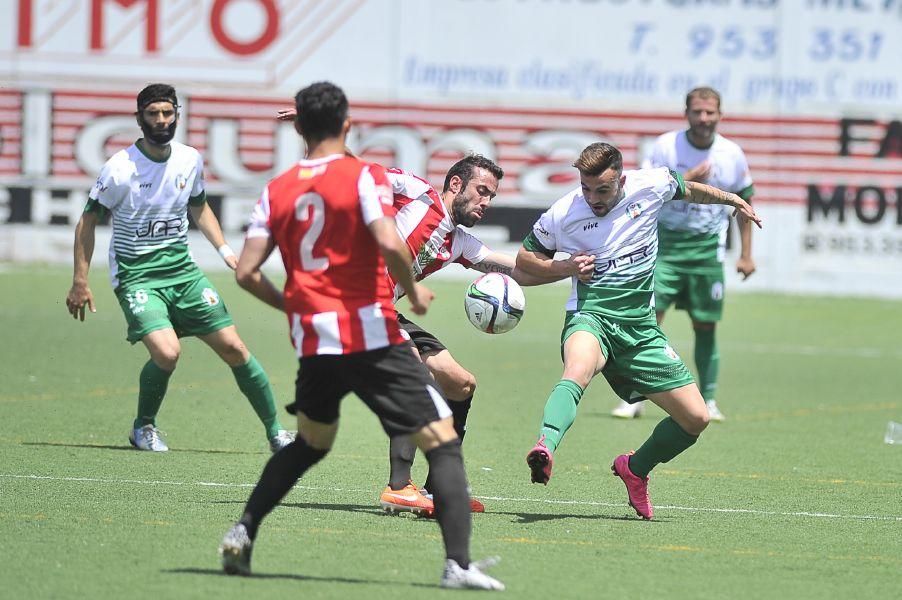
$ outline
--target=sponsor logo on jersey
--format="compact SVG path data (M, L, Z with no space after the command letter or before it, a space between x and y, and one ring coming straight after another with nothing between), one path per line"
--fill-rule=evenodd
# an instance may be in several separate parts
M108 190L108 186L104 186L102 180L98 179L97 180L94 187L94 188L98 193L102 193Z
M655 250L652 244L648 244L627 254L620 256L597 262L595 268L595 272L596 276L605 274L610 271L614 271L633 264L644 262Z
M153 186L151 182L142 182L138 185L139 189L149 189Z
M588 223L583 225L583 231L586 231L590 229L597 228L598 226L598 222L591 222L593 223Z
M204 288L202 292L202 297L206 304L210 306L214 306L219 305L220 299L216 291L211 288Z
M535 230L539 233L547 237L551 234L540 225L536 225Z
M183 219L175 218L160 220L152 220L147 223L141 228L134 231L136 238L145 238L149 237L153 238L164 237L168 237L180 234L183 226Z

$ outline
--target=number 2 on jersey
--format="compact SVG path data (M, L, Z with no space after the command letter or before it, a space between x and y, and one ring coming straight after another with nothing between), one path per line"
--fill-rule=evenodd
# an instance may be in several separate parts
M309 227L303 235L299 247L301 266L304 271L319 271L328 268L329 262L327 257L313 257L313 251L314 245L322 232L324 225L325 211L323 198L318 194L310 192L299 197L295 205L295 216L297 220L303 222L310 221Z

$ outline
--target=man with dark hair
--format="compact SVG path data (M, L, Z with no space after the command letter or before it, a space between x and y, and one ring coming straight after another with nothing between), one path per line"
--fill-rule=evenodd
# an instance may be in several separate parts
M694 356L700 390L705 400L712 422L726 419L715 401L720 361L715 335L716 325L722 318L725 293L724 258L730 211L725 206L689 204L679 200L664 205L659 220L659 255L655 278L655 304L657 323L662 325L666 310L673 304L689 313L695 337ZM754 189L745 155L739 146L715 131L722 116L720 94L709 86L692 89L686 96L685 114L690 128L666 133L656 139L649 156L643 163L644 168L668 167L682 174L685 181L697 181L735 193L750 203ZM746 279L757 268L751 255L752 224L744 218L738 218L740 253L735 269ZM632 418L641 414L643 402L629 403L623 401L611 412L615 417Z
M414 314L425 314L433 294L413 280L409 252L392 219L392 191L383 169L345 154L345 140L351 125L344 93L332 83L320 82L302 89L296 96L296 130L304 137L307 149L306 158L269 182L255 208L237 270L238 283L262 301L287 313L291 335L299 360L295 402L287 408L298 417L297 439L269 460L238 522L227 532L220 547L225 572L249 575L252 546L261 522L307 470L327 455L337 434L340 401L353 391L379 418L388 436L412 436L433 470L436 514L445 544L446 560L441 582L442 587L502 590L504 585L482 572L483 564L469 561L471 522L466 476L459 441L452 424L451 411L425 367L411 352L398 324L387 270L407 296ZM277 246L288 277L283 292L276 289L260 268Z
M151 356L139 377L138 410L128 441L139 450L156 451L169 450L156 427L156 417L181 354L180 336L196 336L210 346L231 368L237 383L263 424L273 453L293 440L278 422L271 385L265 371L245 347L221 298L194 261L188 249L188 210L198 227L232 270L238 264L234 253L225 242L219 223L205 199L202 156L196 149L173 141L178 121L178 100L173 86L153 83L138 93L135 117L144 136L127 148L116 153L104 165L77 226L75 236L73 282L65 301L72 316L84 321L86 307L96 313L87 278L94 247L96 225L104 215L111 213L110 280L128 324L127 340L133 344L142 341Z
M668 413L637 452L616 456L611 469L626 485L629 503L644 520L653 518L653 508L648 495L648 474L658 463L667 462L694 444L709 422L708 411L693 378L656 323L652 301L655 264L658 243L657 220L663 206L676 199L699 204L725 204L760 226L760 220L741 197L701 183L685 182L679 174L666 168L623 171L621 151L607 143L594 143L585 148L573 165L579 170L580 186L557 201L539 218L517 255L517 268L540 277L571 276L573 282L561 338L564 373L546 401L539 440L526 457L533 482L547 484L551 476L553 453L574 421L580 399L591 380L600 372L621 399L632 401L647 397ZM569 258L554 260L555 252L569 253Z
M482 219L496 193L504 172L492 159L474 153L465 157L453 165L445 177L442 194L438 194L424 179L397 169L388 169L388 178L392 185L398 230L414 257L412 270L416 279L420 280L441 269L455 263L482 273L499 272L510 276L522 285L536 285L550 280L533 277L516 269L514 257L493 251L462 227L472 227ZM449 401L455 430L462 442L466 431L466 425L477 383L474 375L461 366L439 339L399 313L399 323L414 345L418 355L428 368ZM392 438L390 446L390 475L388 484L380 496L380 505L389 512L408 511L430 517L434 508L431 495L433 478L431 469L421 490L411 480L411 471L416 447L407 436ZM472 512L484 512L484 506L478 499L470 498ZM395 285L396 300L402 296L402 290Z
M478 154L470 154L455 163L447 172L441 194L424 179L400 169L387 169L387 175L393 189L398 232L405 241L413 257L412 271L418 281L455 263L482 273L499 272L510 276L521 285L538 285L552 280L534 277L515 268L515 258L490 249L475 236L464 228L476 225L487 211L504 175L502 168L489 158ZM477 384L475 376L458 363L447 347L435 336L399 313L398 318L403 330L413 344L417 353L441 388L451 408L455 430L462 442L466 431L466 425ZM408 436L392 437L389 450L390 466L389 481L380 496L380 505L389 512L410 512L424 516L432 516L434 507L430 492L432 488L431 471L421 489L410 480L416 447ZM278 120L294 119L298 112L292 108L279 111ZM470 498L472 512L483 513L486 507L478 499ZM396 302L404 292L393 282Z

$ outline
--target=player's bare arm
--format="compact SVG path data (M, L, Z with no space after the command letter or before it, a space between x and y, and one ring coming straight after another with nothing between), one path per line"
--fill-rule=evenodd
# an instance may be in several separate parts
M753 208L749 204L736 194L724 191L709 185L688 181L686 183L686 190L687 194L685 199L689 202L699 204L722 204L730 206L736 209L734 215L740 215L753 222L760 228L762 226L760 217L757 216Z
M212 210L206 202L198 206L190 206L189 209L199 229L205 237L219 252L227 266L234 270L237 268L238 260L231 248L226 243L220 224Z
M752 251L752 232L751 221L740 214L737 219L740 241L740 255L737 261L736 266L737 272L741 274L744 281L756 271L756 265L751 253Z
M391 277L400 284L411 305L413 314L421 315L425 314L434 296L430 290L415 281L410 267L412 260L408 247L398 234L394 218L389 217L382 217L371 222L368 226L378 245Z
M516 262L515 258L506 254L498 252L492 252L482 261L471 266L472 269L484 273L499 273L510 276L515 281L522 286L535 286L555 282L565 277L540 277L527 273L520 269L516 268Z
M96 312L93 295L88 283L88 274L95 243L95 232L98 221L98 216L96 212L91 211L83 213L76 227L74 245L74 268L72 285L67 295L66 302L67 308L73 318L85 321L85 306L92 313Z
M493 252L479 263L473 264L471 268L482 273L499 273L510 276L514 270L515 266L515 259L505 254L497 252Z
M522 246L518 253L516 261L516 268L529 276L540 278L548 282L575 276L582 281L590 281L594 272L594 262L595 256L583 253L575 253L565 259L556 260L541 253L528 250Z
M262 237L251 237L246 240L238 261L235 275L237 283L244 289L265 303L280 311L284 311L284 298L282 292L266 277L261 268L272 252L275 246L274 242L271 237Z

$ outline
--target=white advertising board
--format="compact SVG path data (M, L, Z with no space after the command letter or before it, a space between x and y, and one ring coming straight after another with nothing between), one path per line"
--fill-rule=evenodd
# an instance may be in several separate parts
M183 107L179 138L205 153L211 200L231 235L239 234L249 207L264 181L303 152L291 127L273 118L301 85L330 78L348 90L356 126L351 146L368 159L413 170L440 185L445 171L463 152L478 151L496 159L508 173L486 224L509 232L500 242L515 244L537 214L577 181L569 164L584 145L601 139L621 147L628 167L635 166L647 141L667 130L681 128L684 93L693 85L711 84L723 93L725 118L719 130L746 150L757 191L755 202L768 221L754 242L760 271L742 288L902 297L902 4L902 0L338 0L329 1L221 0L0 0L0 237L0 260L51 260L47 252L10 246L12 227L71 229L103 160L139 135L132 116L135 92L148 82L162 80L177 85ZM70 260L69 251L49 254L62 263Z

